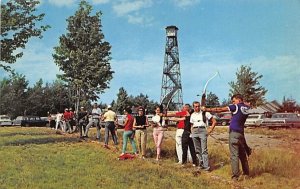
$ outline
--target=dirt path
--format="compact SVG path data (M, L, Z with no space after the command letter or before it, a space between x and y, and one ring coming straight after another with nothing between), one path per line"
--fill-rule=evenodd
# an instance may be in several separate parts
M245 136L248 144L251 148L258 149L273 149L277 148L284 149L290 149L296 152L296 153L300 153L300 137L297 139L290 139L282 137L274 136L270 135L258 134L251 133L251 130L246 130ZM226 145L228 145L228 132L224 131L222 132L214 132L211 137L207 138L209 142L218 143L222 143ZM175 131L167 131L165 136L171 137L175 137ZM300 130L295 130L295 132L300 132ZM279 131L277 132L281 132L283 131Z

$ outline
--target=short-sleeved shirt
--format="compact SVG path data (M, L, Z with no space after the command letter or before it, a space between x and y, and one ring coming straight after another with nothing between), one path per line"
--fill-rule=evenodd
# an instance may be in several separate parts
M116 113L111 110L108 110L104 115L104 120L105 122L109 121L113 121L112 122L116 120Z
M238 104L232 104L228 106L229 111L231 111L233 115L232 116L230 123L230 130L243 133L244 131L244 124L247 118L249 113L250 107L244 104L245 103L240 103Z
M57 122L61 121L63 114L59 113L56 115L56 120Z
M163 118L161 117L162 116L156 115L152 117L152 122L161 127L164 127L165 125L165 120L160 120Z
M126 131L129 131L133 130L134 117L130 114L129 114L125 117L127 117L127 123L124 127L125 132Z
M71 119L71 115L70 112L66 112L68 111L64 112L63 116L65 120L65 121L69 121Z
M99 108L95 108L97 109L93 108L92 111L92 118L95 119L99 118L99 117L101 114L101 109Z
M193 112L190 119L190 123L194 124L193 125L193 127L206 127L206 123L203 120L202 111L198 111L200 112ZM212 118L212 116L209 112L205 112L205 115L207 119L208 120Z
M177 128L180 129L184 129L185 125L185 121L184 120L180 120L177 125ZM178 112L174 115L178 116L183 117L187 115L187 112L185 111L180 111L182 112Z

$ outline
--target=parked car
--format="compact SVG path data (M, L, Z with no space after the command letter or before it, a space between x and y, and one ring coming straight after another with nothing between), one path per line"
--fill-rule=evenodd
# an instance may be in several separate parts
M232 113L230 112L225 112L223 113L219 113L218 116L223 119L229 119L229 121L232 117Z
M263 120L261 125L263 126L270 127L300 127L300 117L295 113L274 113L271 118L267 118Z
M9 116L5 115L0 115L0 126L11 126L12 124L12 122Z
M225 126L230 124L230 118L224 117L220 117L217 115L213 115L214 119L215 118L217 122L216 126L217 125ZM209 121L209 125L211 125L212 124L210 120Z
M245 125L246 126L261 126L263 120L266 118L264 114L251 114L251 116L250 114L246 120Z
M27 126L46 126L48 122L49 121L42 120L41 117L37 116L19 116L13 121L13 125L17 125L29 127Z
M24 116L18 116L13 120L12 124L16 126L21 126L21 122L24 118Z
M118 126L119 128L123 128L124 126L126 115L117 115L118 122Z

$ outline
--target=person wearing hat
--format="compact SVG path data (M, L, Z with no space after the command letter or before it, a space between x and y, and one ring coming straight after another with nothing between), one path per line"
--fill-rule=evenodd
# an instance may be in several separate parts
M114 144L115 145L119 144L118 143L116 133L116 128L117 118L116 114L112 109L111 105L108 105L107 107L108 111L104 114L102 118L105 122L105 142L104 147L107 148L108 148L109 132L111 133Z

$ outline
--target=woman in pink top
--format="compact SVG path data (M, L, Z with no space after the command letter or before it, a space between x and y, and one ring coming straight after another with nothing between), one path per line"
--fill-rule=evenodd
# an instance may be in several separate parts
M131 115L132 111L130 108L127 108L124 110L126 117L124 125L123 142L122 154L120 155L124 155L126 151L127 145L127 143L128 139L129 139L133 149L133 151L136 155L137 154L137 150L135 141L134 140L133 131L134 133L133 129L134 117Z

